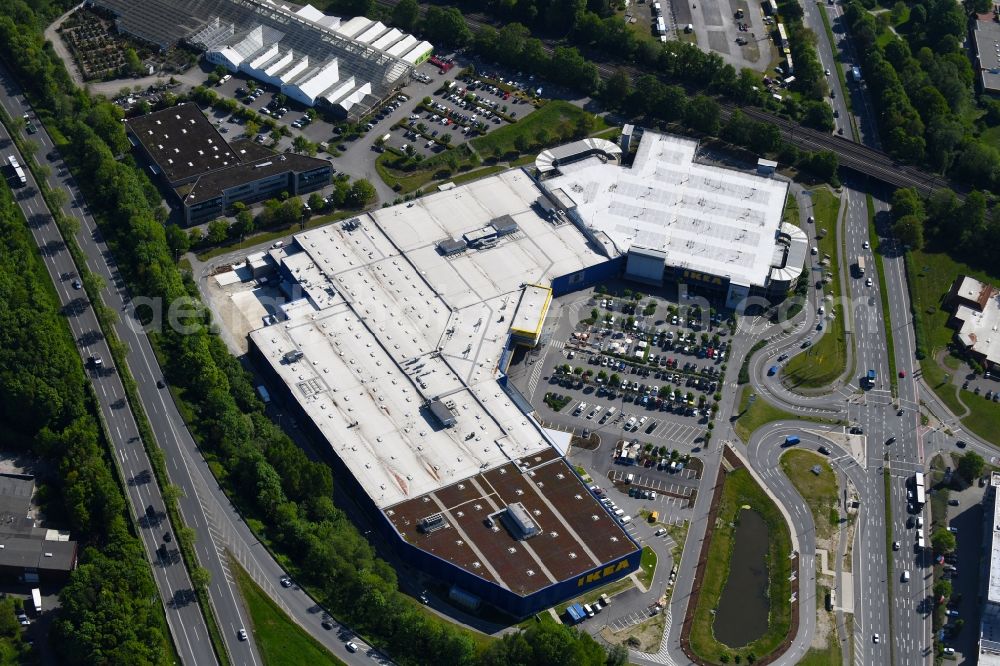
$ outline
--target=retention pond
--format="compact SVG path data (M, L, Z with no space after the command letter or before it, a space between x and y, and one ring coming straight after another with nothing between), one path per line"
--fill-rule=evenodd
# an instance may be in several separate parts
M757 512L750 509L743 509L738 515L738 523L734 535L729 574L722 592L713 625L713 632L718 641L735 649L744 646L763 636L767 632L769 612L767 555L768 551L768 530L766 522Z

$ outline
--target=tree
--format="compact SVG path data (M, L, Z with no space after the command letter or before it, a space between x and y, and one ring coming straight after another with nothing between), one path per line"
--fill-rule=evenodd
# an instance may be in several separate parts
M933 592L935 599L946 599L950 598L953 592L951 582L946 579L938 579L933 586Z
M231 226L231 232L234 237L242 239L254 231L255 224L253 215L250 210L244 209L237 213L235 220Z
M923 201L917 191L913 188L899 188L894 191L891 200L891 212L893 219L897 220L902 217L910 215L916 216L923 219L926 215Z
M174 257L176 257L187 252L190 248L191 242L189 235L182 230L179 226L171 224L165 228L165 232L167 243Z
M210 222L208 226L208 231L206 239L209 244L220 244L226 240L228 229L228 225L225 220L217 219Z
M985 466L985 460L978 454L972 451L970 451L961 457L958 467L958 473L970 484L981 475Z
M303 153L310 155L315 155L317 151L317 146L302 135L298 135L293 138L292 145L294 152Z
M317 192L313 192L308 199L308 203L311 209L315 212L319 212L324 210L326 206L326 203L322 195Z
M623 70L619 68L603 83L602 96L608 104L618 106L624 102L632 92L631 80L628 74Z
M954 551L956 544L955 535L943 527L936 529L931 538L931 542L934 552L938 554L945 554Z
M685 124L696 130L709 135L715 135L719 132L720 124L720 108L718 102L711 98L704 95L698 95L688 101L684 114Z
M393 9L391 19L392 23L396 26L408 31L413 31L419 18L420 9L416 0L400 0Z
M134 76L139 75L142 71L142 64L136 52L133 48L127 48L124 55L125 59L125 63L124 68L127 74Z
M244 127L244 132L247 137L252 138L256 136L260 131L260 125L253 120L246 120Z
M193 587L199 590L206 589L211 581L211 574L205 567L199 566L195 566L191 572L191 578Z
M371 182L365 179L358 179L353 183L347 196L347 205L356 208L362 208L373 202L376 198L377 194L375 189Z
M922 248L924 244L924 235L923 220L919 217L915 215L907 215L900 218L893 224L892 229L894 235L906 246L912 249L918 250Z
M425 36L431 41L437 43L442 43L458 47L468 44L472 38L472 34L466 23L462 13L457 8L451 7L445 10L433 5L427 8L423 23Z

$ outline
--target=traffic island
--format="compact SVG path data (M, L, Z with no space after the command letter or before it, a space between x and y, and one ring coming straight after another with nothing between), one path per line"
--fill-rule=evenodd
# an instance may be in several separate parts
M776 660L787 650L798 630L798 554L792 551L790 532L781 511L752 477L742 460L727 446L722 453L725 461L715 488L707 519L708 531L702 545L692 590L681 633L681 646L687 657L695 664L719 664L746 659L748 663L767 664ZM753 602L762 605L760 612L768 619L743 645L731 646L721 641L723 635L747 637L748 632L725 618L747 617L747 605ZM766 580L755 579L751 569L762 569L767 572Z

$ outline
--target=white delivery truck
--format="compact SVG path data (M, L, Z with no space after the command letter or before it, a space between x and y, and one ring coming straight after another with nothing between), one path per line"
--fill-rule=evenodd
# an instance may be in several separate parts
M40 614L42 610L42 606L40 590L39 588L33 588L31 591L32 599L35 611L36 614Z

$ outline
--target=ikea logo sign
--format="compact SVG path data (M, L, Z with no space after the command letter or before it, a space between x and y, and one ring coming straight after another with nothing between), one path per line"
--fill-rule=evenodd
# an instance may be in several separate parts
M683 278L708 284L721 286L725 283L722 278L713 275L685 269L682 274Z
M578 579L578 587L582 587L591 583L598 581L603 578L610 576L617 572L630 567L628 560L622 560L616 565L610 565L600 570L595 571Z

